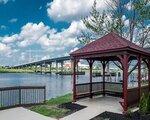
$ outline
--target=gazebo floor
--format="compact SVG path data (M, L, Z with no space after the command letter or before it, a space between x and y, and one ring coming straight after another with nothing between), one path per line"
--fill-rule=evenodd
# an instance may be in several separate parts
M92 99L88 98L79 100L75 103L82 105L87 106L87 107L70 115L63 118L65 120L65 119L70 120L88 120L106 111L117 113L118 113L122 114L123 110L119 102L120 100L121 99L117 97L105 96L106 97L100 96L96 96L98 97L93 97Z
M124 112L122 110L122 108L119 102L121 99L121 98L109 96L104 96L106 97L102 96L97 96L95 97L91 98L93 99L88 98L82 99L76 102L78 104L79 104L90 107L95 107L99 109L112 112L120 113Z

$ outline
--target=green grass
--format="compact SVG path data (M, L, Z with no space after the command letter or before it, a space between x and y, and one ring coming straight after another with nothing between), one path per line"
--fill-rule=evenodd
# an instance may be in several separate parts
M29 70L28 68L28 70L22 69L12 69L0 68L0 73L33 73L34 71L33 70Z
M43 115L46 116L56 118L60 118L64 116L68 111L69 113L69 110L65 109L63 109L55 107L48 107L45 105L46 106L42 105L44 106L41 105L40 106L36 106L31 108L30 110L31 110L38 113Z
M65 116L65 114L66 116L69 111L70 113L70 110L61 108L58 108L58 105L69 102L73 101L72 100L72 95L70 94L69 94L55 98L53 98L49 100L48 99L44 105L38 105L29 107L29 109L40 114L50 117L57 118L61 118Z
M58 105L64 103L71 102L72 98L70 97L73 95L70 94L69 94L55 98L53 98L47 101L46 102L47 105Z

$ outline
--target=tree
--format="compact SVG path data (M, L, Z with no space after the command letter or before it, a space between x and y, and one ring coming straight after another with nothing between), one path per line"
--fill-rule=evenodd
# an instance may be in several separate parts
M150 16L150 4L149 0L131 0L128 2L126 2L122 0L107 0L106 4L108 5L109 9L104 11L101 14L97 8L97 4L96 0L95 0L90 13L90 17L85 17L83 20L83 22L88 30L88 33L87 31L83 31L79 37L78 35L78 39L82 44L86 44L92 41L92 40L105 35L106 34L112 31L116 32L117 33L121 36L124 37L132 42L136 43L142 47L148 47L150 44L150 26L149 22Z

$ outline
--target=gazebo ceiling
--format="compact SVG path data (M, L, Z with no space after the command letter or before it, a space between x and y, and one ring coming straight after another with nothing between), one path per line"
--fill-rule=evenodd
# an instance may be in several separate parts
M100 56L106 57L115 56L118 54L122 54L124 52L129 52L131 54L137 53L143 55L150 57L150 52L138 46L122 37L117 34L113 32L110 33L86 45L82 48L79 49L75 51L70 54L73 57L78 57L82 56L82 58L87 58L87 56L90 56L92 58Z

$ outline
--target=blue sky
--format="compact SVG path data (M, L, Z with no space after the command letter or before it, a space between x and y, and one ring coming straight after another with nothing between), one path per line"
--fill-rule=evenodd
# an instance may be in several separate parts
M8 29L2 30L0 31L0 35L10 34L19 32L21 27L27 23L29 22L38 23L42 21L45 24L52 27L53 28L57 28L59 30L63 28L66 28L70 25L67 23L62 21L60 22L55 23L51 18L47 16L47 9L46 5L52 1L48 0L36 0L36 3L35 0L10 0L6 3L0 4L0 24L3 25L4 25L9 28ZM12 23L11 21L12 19Z
M87 29L81 20L82 17L88 16L94 1L95 0L52 0L54 1L48 0L0 0L0 65L16 65L38 60L51 58L56 57L69 55L70 52L79 48L80 45L77 39L77 37L82 31ZM97 6L100 12L109 9L105 2L107 0L99 0ZM125 16L123 18L126 24L129 24L129 22ZM130 4L127 5L128 9L130 9Z

